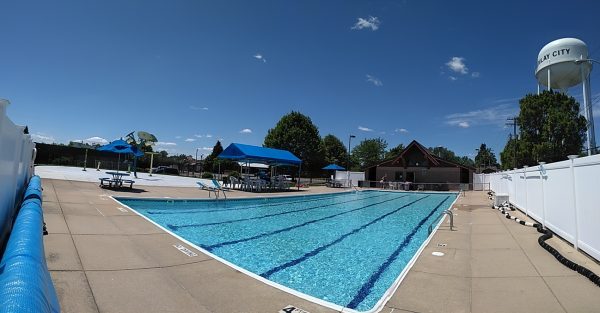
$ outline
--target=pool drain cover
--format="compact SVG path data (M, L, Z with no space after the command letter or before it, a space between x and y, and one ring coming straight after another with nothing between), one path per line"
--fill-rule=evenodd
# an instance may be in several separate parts
M440 247L445 247L448 245L444 243L438 243L437 246Z

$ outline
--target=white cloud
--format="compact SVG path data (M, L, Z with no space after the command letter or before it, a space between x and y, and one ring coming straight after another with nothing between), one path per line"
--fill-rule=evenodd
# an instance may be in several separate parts
M380 23L379 19L376 17L370 16L367 18L358 18L356 23L355 23L351 29L357 30L361 30L367 28L373 30L371 31L376 31L379 27Z
M175 139L180 139L183 137L181 136L175 136Z
M51 144L56 142L55 138L52 136L41 133L33 133L35 134L31 134L31 137L34 142L41 143Z
M476 78L480 77L480 73L478 72L472 72L471 76L474 78Z
M208 147L204 146L206 147L198 147L199 150L201 150L205 151L212 152L213 148L212 147Z
M84 140L83 141L84 143L91 144L96 144L103 145L108 144L109 141L103 138L96 136L95 137L91 137Z
M194 105L190 105L189 108L192 110L200 110L207 111L208 109L208 107L199 107Z
M376 86L382 86L383 84L381 80L371 75L368 74L366 75L367 79L366 81L371 83Z
M252 133L252 130L248 128L244 128L246 129L242 129L242 130L238 132L241 133L245 134L248 133Z
M258 53L253 56L253 57L257 59L258 60L264 61L262 62L265 63L268 61L266 59L262 54Z
M408 130L404 128L399 128L394 130L396 131L394 132L401 133L408 133Z
M484 109L476 110L467 112L450 114L445 117L446 121L445 123L452 126L457 126L463 128L480 125L492 125L500 127L503 127L507 118L511 117L518 113L518 105L515 103L509 102Z
M197 139L192 138L188 138L183 141L187 142L193 142Z
M195 134L194 137L201 138L204 136L200 134Z
M210 134L206 134L205 137L207 138L211 138L214 137Z
M468 74L469 70L465 63L464 64L465 58L463 57L452 57L451 60L446 63L446 64L451 71L462 74Z
M452 81L456 81L457 79L457 77L451 76L449 76L449 79Z
M173 142L162 142L159 141L158 143L157 141L155 145L158 147L159 146L176 146L177 144Z
M358 130L359 130L367 132L373 132L374 130L370 128L361 126L358 126Z

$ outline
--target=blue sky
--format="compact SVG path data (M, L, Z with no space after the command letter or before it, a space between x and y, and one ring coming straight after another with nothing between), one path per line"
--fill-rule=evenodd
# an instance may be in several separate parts
M511 130L505 127L506 118L518 112L518 98L537 90L534 72L538 52L547 42L564 37L575 37L587 42L592 58L600 55L600 33L597 24L600 1L546 1L538 3L523 1L259 1L145 1L6 1L1 4L0 97L11 100L8 115L17 124L28 125L36 140L63 142L99 137L111 141L133 131L145 130L156 135L160 142L158 149L178 154L208 154L218 138L225 145L234 142L261 145L268 129L273 127L282 115L294 110L310 116L322 135L333 134L347 143L349 134L357 135L352 145L365 138L382 137L392 147L415 139L427 146L446 146L460 155L473 156L480 143L487 143L497 154L501 151ZM592 72L592 93L596 99L600 92L599 69ZM600 107L596 106L596 129L600 129ZM571 88L570 94L580 98L581 89Z

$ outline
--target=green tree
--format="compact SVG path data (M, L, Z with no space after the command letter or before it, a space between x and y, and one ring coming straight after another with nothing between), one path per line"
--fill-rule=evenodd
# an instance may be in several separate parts
M329 134L323 138L323 152L325 157L326 163L330 164L335 163L342 166L346 166L348 159L348 154L346 148L340 139L333 135Z
M395 147L386 152L385 157L386 159L396 157L400 155L400 154L404 149L405 148L403 144L401 143Z
M574 98L561 92L545 91L538 95L529 94L519 101L520 105L520 111L517 122L520 130L520 138L510 138L502 153L503 168L521 167L525 165L537 165L538 161L553 162L564 160L571 154L579 154L582 150L586 135L587 123L584 117L579 114L580 107ZM510 159L508 154L512 152L512 164L504 164L504 160ZM515 146L517 157L514 161L514 150Z
M320 170L324 163L321 155L322 151L322 142L319 133L318 128L314 125L309 117L304 115L299 112L292 111L292 112L283 116L273 129L269 129L264 141L264 146L279 149L288 150L303 160L303 169L308 170L312 172Z
M427 149L431 152L430 153L442 159L460 164L466 166L473 167L474 165L473 160L466 156L457 156L455 152L445 147L441 146L436 147L431 147Z
M374 138L372 139L365 139L360 142L357 146L352 149L352 158L355 164L357 164L362 169L380 162L384 159L386 151L387 143L384 139L380 138Z
M486 144L484 143L483 142L478 150L477 156L476 154L475 159L474 165L479 168L493 166L497 165L497 161L496 157L491 148L488 148Z

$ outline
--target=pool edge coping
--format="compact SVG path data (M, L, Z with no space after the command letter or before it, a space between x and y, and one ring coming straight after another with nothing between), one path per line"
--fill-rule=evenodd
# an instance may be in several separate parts
M446 219L445 214L440 220L435 227L410 260L399 275L372 308L366 311L359 311L342 306L298 291L267 279L261 276L236 265L200 247L169 230L116 199L112 194L108 197L143 218L167 233L206 255L220 262L261 282L310 302L344 313L377 313L381 311L397 290L405 277L425 248L429 243L441 225ZM451 209L460 197L459 193L448 191L443 192L433 192L437 194L444 193L453 194L457 197L452 202L447 209ZM137 199L158 200L187 200L184 198L166 198L138 198ZM389 192L423 194L422 192L400 191L385 191ZM319 193L319 195L328 194L339 194L347 192L341 192L337 193ZM257 199L252 197L245 197L243 198L233 198L236 199ZM135 197L120 197L118 198L136 199ZM294 197L292 196L283 195L276 198L287 197ZM207 201L215 201L215 199L204 199ZM275 198L273 197L262 197L265 198ZM203 199L192 199L195 200L205 200Z

